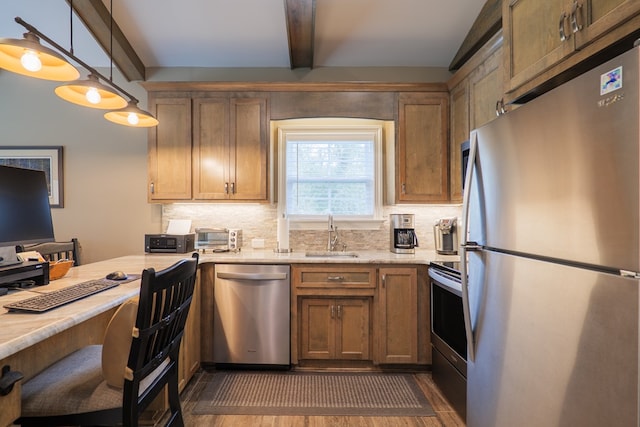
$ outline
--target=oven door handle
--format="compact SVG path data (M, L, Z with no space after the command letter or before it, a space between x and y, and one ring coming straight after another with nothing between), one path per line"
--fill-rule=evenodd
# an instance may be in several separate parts
M477 245L469 244L468 239L469 208L471 184L472 178L475 168L477 152L477 131L472 131L470 137L470 149L466 172L463 195L463 200L462 219L463 223L460 250L461 265L462 297L463 309L465 329L467 341L467 359L472 362L475 360L475 344L474 335L472 327L469 296L467 266L467 250L475 250Z
M429 276L432 278L436 285L449 291L460 297L462 292L461 287L461 283L457 280L444 274L439 273L439 271L433 268L429 268Z

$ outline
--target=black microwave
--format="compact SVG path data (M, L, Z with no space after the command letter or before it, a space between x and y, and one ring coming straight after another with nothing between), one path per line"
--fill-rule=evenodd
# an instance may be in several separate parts
M466 177L466 172L467 170L470 151L470 141L468 140L461 143L461 167L462 181L461 186L462 184L462 190L464 190L465 181Z

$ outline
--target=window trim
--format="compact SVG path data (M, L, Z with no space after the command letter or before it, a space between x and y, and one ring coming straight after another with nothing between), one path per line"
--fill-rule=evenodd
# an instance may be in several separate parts
M309 135L321 133L338 135L351 134L367 135L373 138L375 155L374 160L374 211L371 217L344 216L334 215L334 222L340 229L359 229L368 230L379 229L384 221L383 217L384 168L384 156L385 138L388 134L387 121L368 119L326 118L318 118L314 119L294 119L275 121L273 124L276 130L278 167L276 176L278 193L277 212L278 218L284 217L286 206L286 178L285 174L286 156L286 141L288 136L299 135ZM325 230L327 226L327 215L310 215L302 217L290 217L290 229L307 230Z

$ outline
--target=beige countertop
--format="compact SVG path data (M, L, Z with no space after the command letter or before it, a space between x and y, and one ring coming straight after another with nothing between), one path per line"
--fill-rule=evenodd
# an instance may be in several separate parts
M12 312L0 307L0 360L115 307L139 292L140 280L135 280L65 306L40 314L31 314ZM284 264L333 263L366 264L420 264L425 265L434 260L457 260L458 256L448 256L438 255L433 251L419 250L414 254L398 254L382 251L358 251L358 257L306 257L303 251L281 254L266 250L262 251L250 250L236 253L201 253L200 263L259 263ZM53 281L48 286L40 286L21 291L16 291L0 297L0 306L5 304L84 281L103 277L111 271L122 270L129 274L140 274L143 269L151 267L159 270L167 267L191 254L145 254L121 257L71 268L68 274L61 279Z
M304 251L294 251L290 253L276 253L272 250L244 250L237 252L215 253L208 251L200 255L202 262L227 263L259 263L282 264L342 263L359 264L419 264L428 265L431 261L438 260L447 261L458 260L459 256L441 255L432 250L416 250L415 254L398 254L387 251L356 251L357 257L345 256L340 252L335 252L333 256L326 257L320 256L308 257Z

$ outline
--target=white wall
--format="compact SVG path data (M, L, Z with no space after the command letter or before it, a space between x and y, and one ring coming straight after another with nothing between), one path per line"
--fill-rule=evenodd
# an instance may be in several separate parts
M80 241L82 262L86 263L144 251L144 233L159 232L161 228L161 206L146 203L147 161L147 130L116 125L103 119L103 110L91 109L74 105L60 99L53 92L58 83L34 79L0 70L0 146L37 146L46 145L63 146L64 167L64 208L52 208L56 240L66 240L76 236ZM122 83L115 75L114 81L139 99L141 108L146 108L146 93L139 85Z

